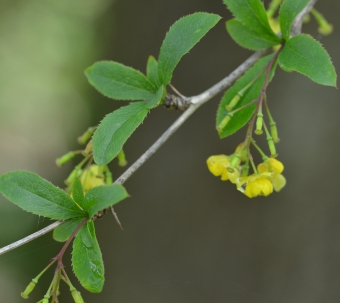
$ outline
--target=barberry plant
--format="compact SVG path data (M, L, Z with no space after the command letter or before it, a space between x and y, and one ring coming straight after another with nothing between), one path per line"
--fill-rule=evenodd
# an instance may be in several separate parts
M319 32L329 34L332 28L320 13L313 8L314 0L273 0L266 10L261 0L223 0L235 18L226 22L227 31L239 46L258 51L229 76L205 92L195 97L185 97L171 85L172 75L181 58L186 54L217 24L221 17L217 15L201 12L186 16L175 22L166 35L157 60L151 55L147 61L146 75L134 69L112 61L97 62L84 72L90 84L108 98L123 101L134 101L105 116L98 126L91 127L77 140L85 146L82 150L69 152L55 161L59 167L77 156L83 157L65 180L66 188L60 189L34 173L25 171L13 171L0 176L0 192L10 201L26 211L58 221L50 226L48 230L54 229L53 238L57 241L65 243L59 253L29 284L21 295L26 299L46 271L55 264L54 275L45 295L39 302L59 302L60 287L63 282L68 286L75 303L84 302L79 291L72 285L63 263L64 253L73 240L72 262L73 271L83 287L92 292L100 292L104 284L104 267L99 245L96 238L94 221L110 210L120 224L112 206L130 196L122 185L198 107L220 92L226 90L217 111L216 129L220 138L226 138L247 125L245 138L232 155L213 155L207 159L208 168L212 174L235 184L237 189L248 197L267 196L274 191L279 191L286 185L286 179L282 174L284 166L277 158L278 129L270 111L266 93L268 86L274 77L277 66L288 72L295 71L322 85L336 87L336 73L329 56L320 43L308 35L299 33L302 20L310 11L319 24ZM113 159L118 158L118 165L123 166L127 164L123 149L125 142L142 123L151 110L161 105L185 111L182 115L149 150L120 177L114 183L108 165ZM257 143L255 138L265 134L268 145L266 153ZM24 239L1 249L0 253L4 253L30 240ZM262 162L256 165L253 158L251 148L262 156ZM169 87L175 94L169 93Z

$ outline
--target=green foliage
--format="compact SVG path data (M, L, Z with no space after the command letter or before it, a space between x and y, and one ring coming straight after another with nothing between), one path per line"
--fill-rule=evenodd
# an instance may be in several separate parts
M157 87L161 86L160 85L160 83L158 75L158 63L156 59L152 56L149 56L147 63L146 75L147 77L150 81L152 83Z
M218 109L216 124L220 124L224 117L226 117L229 112L226 107L235 96L244 88L248 85L261 73L269 62L273 57L273 53L261 59L241 77L237 80L233 86L228 90L227 90L222 99ZM256 103L251 105L250 105L239 111L234 114L231 120L223 130L219 134L220 138L224 138L229 136L234 133L241 128L247 123L254 113L256 108ZM266 74L264 71L257 79L245 92L238 103L233 110L234 110L249 103L259 97L261 92L261 89L264 83ZM275 69L275 64L272 69L271 79L273 77Z
M166 86L170 82L174 70L182 57L189 52L191 48L201 40L201 39L221 18L217 15L200 12L201 13L195 13L182 18L173 24L166 36L161 47L158 62L158 73L161 83Z
M158 90L154 98L147 102L146 104L146 108L151 109L157 107L160 103L163 97L166 93L165 87L162 85Z
M94 225L93 221L89 221L78 233L75 239L73 244L72 261L73 270L79 281L84 288L92 292L96 293L101 292L104 284L104 267L101 252L96 238ZM90 247L88 240L82 241L88 237L90 237L91 241ZM83 233L88 234L83 237Z
M54 241L55 240L59 242L63 242L67 241L73 232L81 222L84 218L82 217L80 218L72 218L65 222L61 225L54 229L53 234Z
M284 39L287 40L290 38L290 32L293 22L296 17L306 6L310 1L311 0L285 0L281 6L279 13L281 32Z
M52 219L63 220L76 217L86 217L86 212L79 208L69 195L46 180L35 174L27 171L15 171L0 176L0 192L10 201L25 210L34 214L50 218Z
M267 41L265 36L261 36L250 28L246 26L241 22L235 19L233 19L226 22L226 27L228 32L234 40L238 44L243 47L251 50L255 50L264 49L275 45L278 43L271 40Z
M112 184L110 185L100 186L92 188L87 193L84 199L84 207L88 213L90 219L98 212L110 206L112 206L129 196L124 187L120 185L116 184Z
M87 69L85 73L88 79L89 83L104 95L110 98L120 100L148 100L153 98L157 88L151 81L138 71L130 67L128 67L116 62L104 61L96 63Z
M250 31L255 34L250 35L254 38L252 38L253 41L256 33L257 39L266 41L272 45L280 44L282 41L272 30L269 24L268 19L263 3L259 0L222 0L227 5L228 9L232 12L236 19L249 29L246 33L242 27L242 36L249 35ZM237 35L235 31L233 31L233 36ZM237 40L243 40L241 38ZM233 29L235 30L235 25ZM240 41L235 41L238 43ZM237 27L241 28L240 26Z
M281 52L278 59L279 65L285 70L290 72L292 71L296 71L308 77L315 82L323 85L332 86L336 86L336 82L337 76L334 67L328 54L319 42L315 40L309 35L301 34L289 39L286 43L284 48Z
M108 115L103 119L93 136L93 140L94 160L97 164L102 165L109 163L112 159L116 157L129 137L142 122L148 114L149 110L146 106L147 102L135 102L119 109Z

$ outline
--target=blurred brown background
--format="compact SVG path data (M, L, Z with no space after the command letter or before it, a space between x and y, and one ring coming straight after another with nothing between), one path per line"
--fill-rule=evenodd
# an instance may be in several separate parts
M212 154L231 153L245 135L245 129L225 140L219 140L215 128L215 114L220 96L205 105L144 165L125 184L132 197L115 207L125 229L122 233L110 215L96 222L97 233L102 250L106 269L106 282L102 294L92 294L80 288L86 302L155 303L204 302L253 303L331 303L340 302L340 215L338 158L340 152L339 125L339 90L318 85L297 73L287 74L278 69L277 76L269 87L268 96L272 113L278 124L281 141L278 146L279 158L285 165L286 189L265 198L247 199L229 183L219 181L208 172L205 161ZM180 63L174 74L173 83L182 93L189 96L200 93L227 75L252 53L238 47L225 32L224 22L231 17L221 0L175 0L171 1L103 0L34 0L28 1L0 0L0 173L20 169L32 170L61 187L72 165L58 169L54 163L55 158L72 149L79 149L75 138L89 126L97 124L104 115L125 104L104 98L87 84L83 70L97 60L115 60L144 72L148 55L158 56L159 48L169 26L182 16L199 11L213 12L224 18ZM2 302L23 302L19 293L62 247L48 235L0 257L0 294ZM0 202L0 247L6 245L42 228L52 222L22 211L1 197ZM127 143L125 149L129 163L133 163L167 128L180 114L157 107ZM320 40L330 54L339 73L340 69L339 34L340 1L318 1L317 7L336 28L331 37L319 36L315 22L305 25L304 30ZM41 300L52 278L51 269L30 297L29 302ZM61 303L72 302L68 289L63 286ZM112 163L112 170L116 178L125 170ZM66 261L70 256L70 249L65 256ZM68 259L67 270L72 273Z

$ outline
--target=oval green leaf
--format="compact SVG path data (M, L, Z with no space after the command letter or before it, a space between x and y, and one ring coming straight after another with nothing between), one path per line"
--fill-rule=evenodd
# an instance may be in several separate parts
M302 34L293 37L287 41L278 58L279 65L286 71L296 71L308 77L316 83L328 86L336 86L337 76L334 67L328 54L319 42L315 40L309 35Z
M63 220L76 217L85 217L87 214L77 206L77 205L67 193L46 180L35 174L27 171L15 171L0 176L0 192L10 201L24 210L34 214L58 220Z
M90 219L98 212L106 208L114 205L121 201L129 196L125 189L122 185L114 184L109 185L100 186L90 189L87 193L84 200L84 206L88 213Z
M281 32L284 39L287 40L290 38L290 33L293 22L297 16L306 6L310 1L311 0L285 0L282 4L279 13Z
M147 100L152 99L157 89L150 81L147 77L138 71L132 68L116 62L106 61L102 61L96 63L87 69L86 68L85 75L87 76L89 83L104 95L110 98L118 100Z
M104 118L95 132L93 138L94 160L98 165L103 165L109 163L112 159L116 157L123 147L123 146L127 140L139 125L143 122L149 111L146 107L146 102L137 102L121 108L108 115Z
M220 16L213 14L199 12L187 16L180 19L173 24L166 36L161 47L158 62L158 73L161 83L166 86L170 82L174 70L182 57L189 52L191 48L201 40L211 28L215 26L220 19Z
M272 30L269 24L268 18L263 3L259 0L223 0L236 19L242 23L253 32L256 33L259 39L263 39L267 41L272 41L273 45L280 44L282 41Z
M260 36L254 31L246 26L238 20L233 19L226 22L226 27L228 32L234 40L238 44L243 47L252 50L258 50L268 48L278 44L278 43L271 40L266 40L266 36Z
M73 243L72 262L73 270L80 283L83 287L91 292L96 293L101 292L104 284L104 266L100 249L96 238L94 225L93 221L89 221L88 224L84 225L77 235ZM89 233L85 230L84 232L88 234L91 238L91 246L88 246L83 243L82 229L87 229L88 227Z

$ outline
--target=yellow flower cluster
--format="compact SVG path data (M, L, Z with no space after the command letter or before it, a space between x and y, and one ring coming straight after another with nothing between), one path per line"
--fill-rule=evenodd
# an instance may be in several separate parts
M230 172L230 166L233 155L229 156L225 155L216 155L208 158L207 162L208 168L214 176L221 176L221 180L229 180L236 185L238 189L248 197L251 198L259 196L267 196L274 191L272 190L279 191L286 185L286 180L282 174L281 174L284 168L283 164L279 161L273 158L268 158L264 160L265 161L257 166L258 173L247 176L240 176L240 169L238 165L233 172Z
M91 188L96 187L101 185L105 185L105 182L103 174L101 171L100 166L94 164L89 167L89 168L84 170L81 175L80 178L81 184L82 182L84 192L88 192Z

